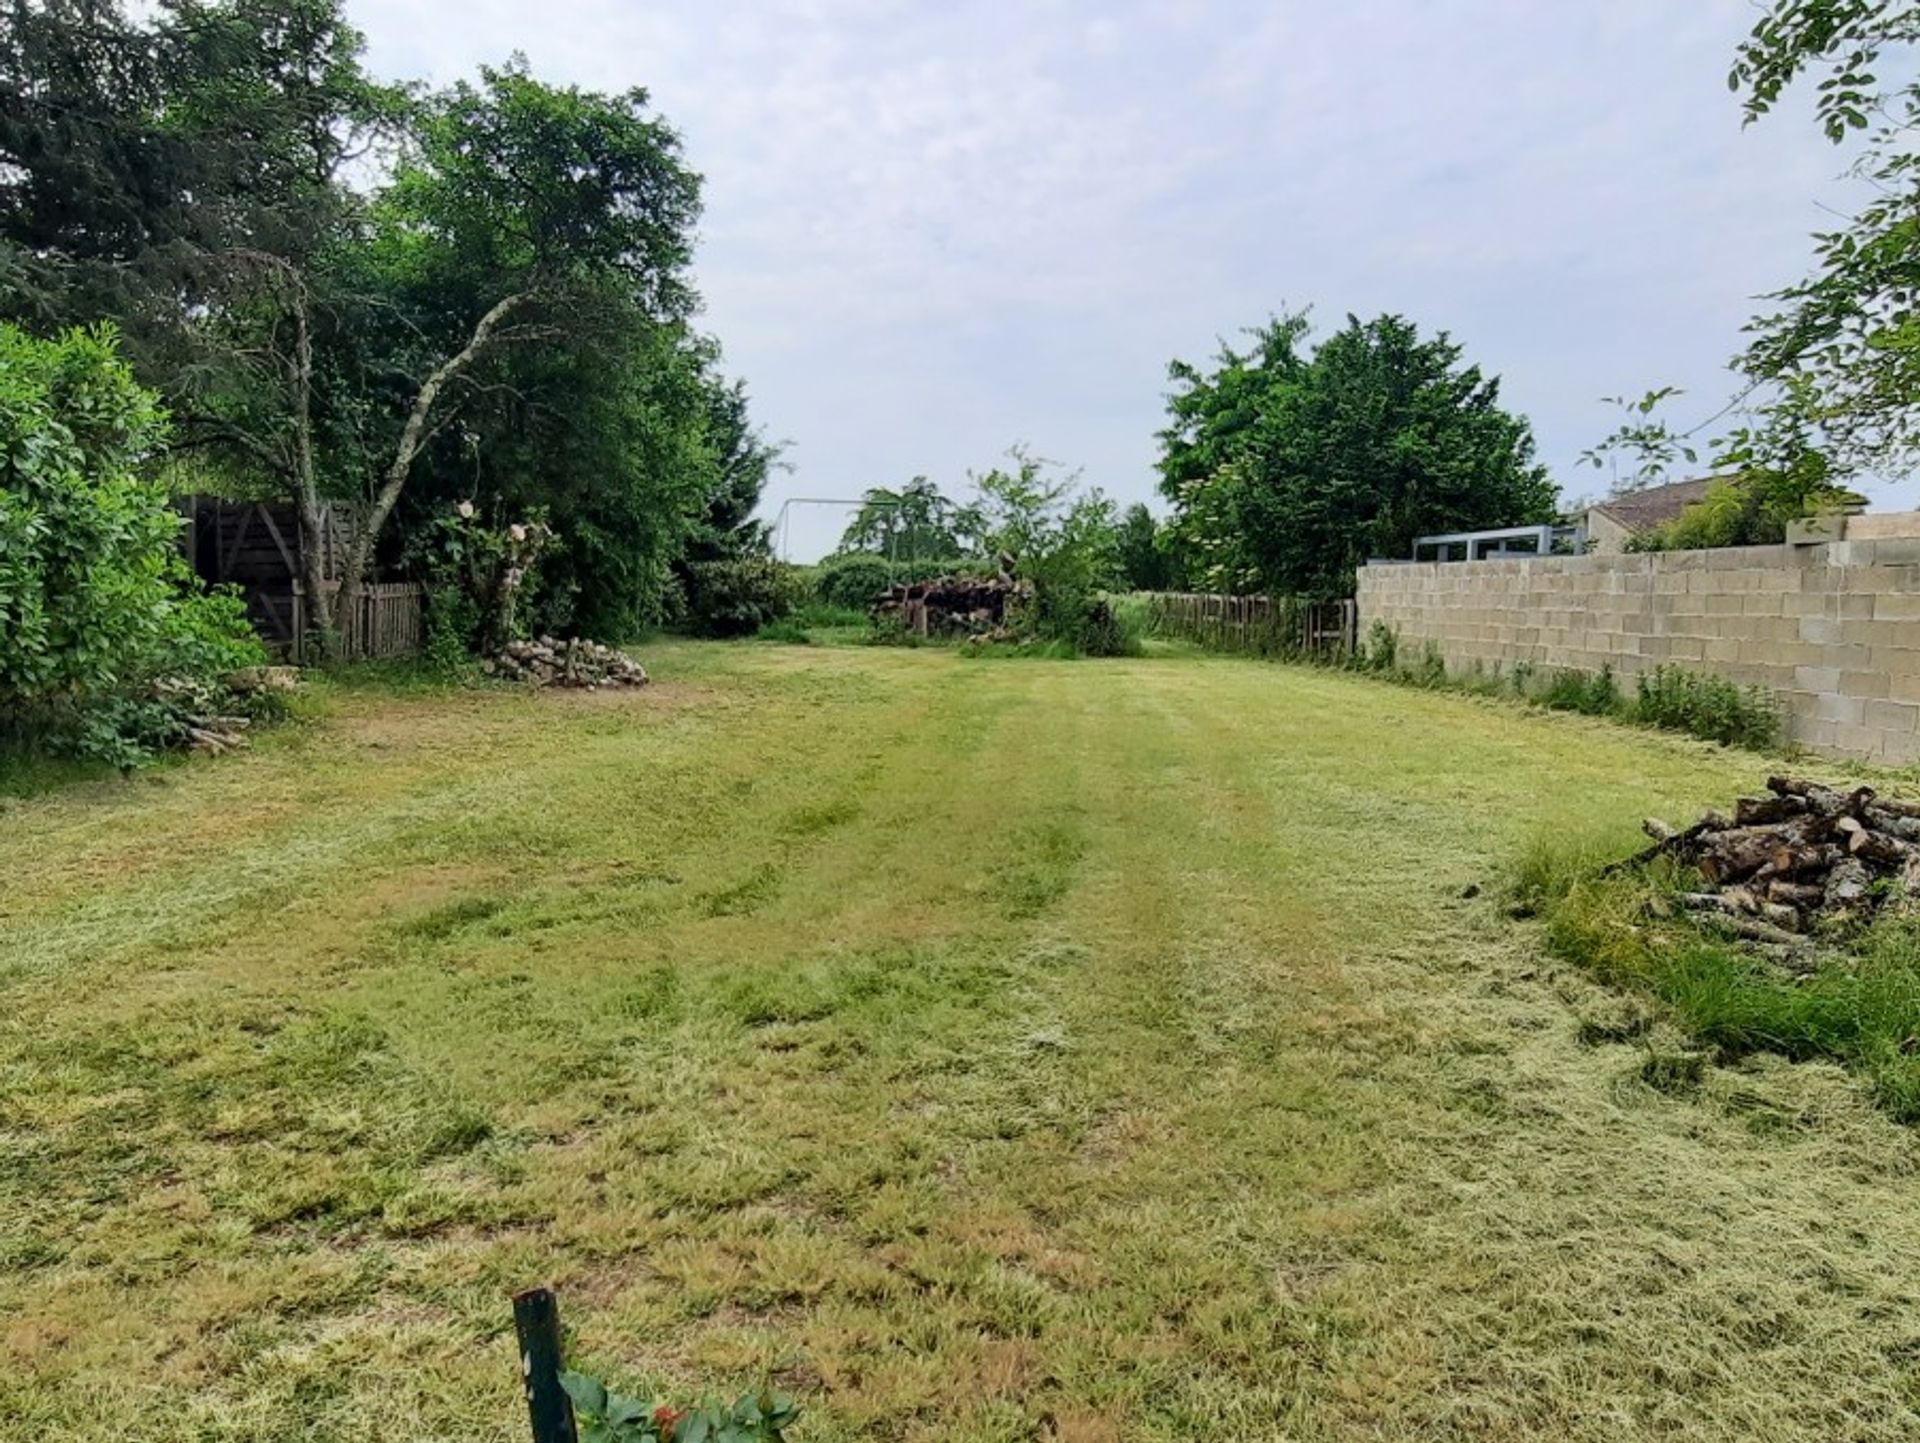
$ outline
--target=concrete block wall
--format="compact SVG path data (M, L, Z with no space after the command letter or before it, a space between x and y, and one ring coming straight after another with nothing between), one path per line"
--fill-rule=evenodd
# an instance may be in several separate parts
M1920 762L1920 537L1907 536L1799 547L1777 546L1650 554L1378 565L1361 569L1358 590L1360 633L1379 621L1395 629L1407 651L1432 643L1453 669L1529 662L1537 668L1594 671L1608 664L1626 685L1642 670L1665 662L1767 689L1779 697L1791 741L1835 754L1894 765Z

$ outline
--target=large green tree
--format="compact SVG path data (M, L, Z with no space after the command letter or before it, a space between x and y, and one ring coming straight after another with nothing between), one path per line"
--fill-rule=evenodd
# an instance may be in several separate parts
M1174 366L1173 424L1162 434L1162 486L1177 508L1173 534L1199 584L1312 596L1348 595L1358 566L1372 556L1405 556L1419 534L1544 522L1553 516L1556 491L1536 459L1529 424L1499 405L1499 383L1464 361L1462 348L1443 333L1424 340L1410 321L1394 316L1349 321L1303 359L1304 320L1293 315L1270 324L1247 356L1226 350L1212 374Z
M1173 559L1162 540L1162 527L1145 504L1135 503L1126 510L1118 523L1116 532L1117 562L1121 583L1130 591L1164 591L1171 585L1174 572Z
M141 378L161 390L174 417L174 439L221 488L295 499L311 536L329 497L360 502L362 525L337 600L350 605L376 557L400 558L403 537L434 505L483 494L504 509L544 512L560 534L542 557L554 613L613 631L657 611L670 563L683 549L752 549L761 536L750 515L775 454L748 422L744 391L718 374L718 346L691 327L698 301L687 274L700 184L642 90L606 95L540 83L519 60L438 92L377 84L360 68L361 42L333 0L168 0L134 15L113 0L0 0L0 312L38 329L114 317ZM311 545L313 614L327 628L330 596Z
M972 507L953 502L924 474L897 489L872 487L863 493L862 502L840 539L838 550L843 553L869 553L903 561L943 559L970 554L979 544L980 519Z
M341 585L343 605L365 578L386 522L402 499L423 453L458 420L471 443L486 439L461 408L498 387L494 425L545 403L574 426L520 426L522 477L573 462L566 485L521 485L520 500L543 496L555 503L555 527L568 537L560 505L582 495L605 501L642 465L650 483L672 474L676 492L644 540L638 579L658 587L666 562L711 494L713 474L694 471L678 453L704 438L708 397L698 385L705 354L686 329L698 301L686 273L699 205L699 178L682 162L677 134L652 111L643 89L608 95L541 83L518 61L422 101L393 176L372 205L368 274L407 322L408 346L374 382L388 387L401 404L384 410L396 423ZM588 525L637 526L631 484ZM572 535L575 559L608 540L604 532ZM510 352L537 341L518 362Z

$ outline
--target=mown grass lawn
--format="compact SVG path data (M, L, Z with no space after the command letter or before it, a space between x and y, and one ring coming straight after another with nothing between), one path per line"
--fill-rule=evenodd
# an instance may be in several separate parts
M506 1295L539 1279L558 1285L579 1359L630 1383L715 1392L773 1377L804 1399L800 1440L1912 1438L1920 1415L1920 1150L1837 1068L1758 1058L1673 1086L1664 1025L1637 1037L1628 1002L1553 961L1498 897L1510 861L1541 831L1632 830L1649 810L1683 817L1755 784L1759 759L1575 718L1232 659L970 662L947 653L669 644L646 654L660 682L638 695L528 696L340 689L324 718L232 759L7 803L0 835L0 1437L136 1440L506 1440L524 1436Z

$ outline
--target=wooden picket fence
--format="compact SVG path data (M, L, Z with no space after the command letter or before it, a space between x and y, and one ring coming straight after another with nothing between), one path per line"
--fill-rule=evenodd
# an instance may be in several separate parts
M1209 649L1254 655L1338 660L1352 655L1357 639L1357 603L1351 599L1315 602L1289 597L1151 592L1148 597L1150 629L1155 636L1192 642Z
M350 613L335 617L343 657L350 659L403 658L417 654L423 645L425 586L412 582L386 582L364 584ZM291 613L287 630L288 659L299 665L309 660L309 626L304 587L295 582L287 599Z

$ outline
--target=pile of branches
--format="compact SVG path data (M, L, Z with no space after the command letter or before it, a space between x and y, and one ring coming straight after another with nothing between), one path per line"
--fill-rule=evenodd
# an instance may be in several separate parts
M1739 798L1731 816L1714 810L1683 831L1651 818L1644 825L1655 844L1610 870L1642 865L1668 855L1697 868L1704 885L1679 895L1681 906L1711 917L1739 937L1776 950L1803 952L1816 931L1833 932L1870 919L1885 906L1912 906L1920 896L1920 802L1879 797L1872 787L1843 788L1777 775L1767 782L1769 796Z
M481 665L487 675L543 687L551 686L595 690L605 687L631 687L645 685L649 679L641 665L619 650L582 638L561 639L545 636L530 641L512 640Z
M246 746L245 732L260 715L272 716L272 700L299 688L299 669L288 666L252 666L229 673L217 684L187 679L165 679L155 684L154 700L173 714L178 744L197 754L220 755Z
M1031 583L1013 578L1004 572L994 577L950 576L891 586L872 607L875 619L919 635L989 637L1005 632L1010 619L1032 598Z

